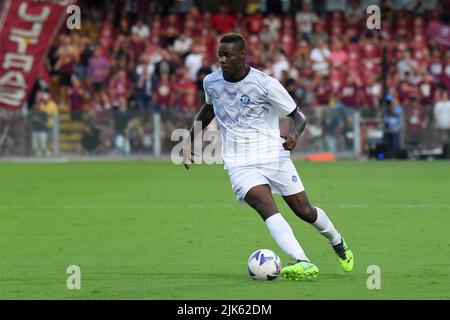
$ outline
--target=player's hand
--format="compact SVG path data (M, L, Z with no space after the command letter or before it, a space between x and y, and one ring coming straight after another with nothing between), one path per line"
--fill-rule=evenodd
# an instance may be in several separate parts
M297 140L294 134L282 134L280 135L284 140L285 138L285 142L282 144L285 150L287 150L291 151L295 148Z
M193 149L191 145L187 145L183 147L183 164L186 170L190 169L189 168L189 165L193 163L193 160L195 155L193 151Z

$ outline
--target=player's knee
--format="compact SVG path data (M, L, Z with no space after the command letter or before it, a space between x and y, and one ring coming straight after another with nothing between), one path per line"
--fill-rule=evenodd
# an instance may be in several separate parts
M311 223L315 222L317 215L314 207L310 205L305 205L307 206L302 206L299 211L298 214L301 219L307 222Z
M272 208L273 207L271 201L267 201L259 199L260 200L255 201L254 205L254 209L260 213L265 213L273 211Z
M266 218L272 214L276 211L276 209L271 199L266 199L263 197L250 195L245 197L245 200L252 208L258 212L261 216Z

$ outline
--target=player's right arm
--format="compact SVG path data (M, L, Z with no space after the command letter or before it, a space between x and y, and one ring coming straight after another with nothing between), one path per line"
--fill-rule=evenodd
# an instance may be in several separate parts
M195 117L194 123L191 128L189 134L189 138L187 141L187 143L183 149L183 162L184 166L188 171L189 166L192 162L193 151L194 151L195 132L194 130L196 122L200 122L202 132L211 122L215 116L213 106L207 103L205 103L202 107L196 118Z

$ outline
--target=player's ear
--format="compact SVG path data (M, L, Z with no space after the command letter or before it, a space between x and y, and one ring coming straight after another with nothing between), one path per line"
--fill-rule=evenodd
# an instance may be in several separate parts
M245 58L246 54L246 48L242 48L244 49L241 49L240 53L242 58Z

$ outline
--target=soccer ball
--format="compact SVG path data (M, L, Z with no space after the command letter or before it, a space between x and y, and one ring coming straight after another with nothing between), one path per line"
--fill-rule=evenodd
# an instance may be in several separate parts
M248 260L248 271L250 276L255 280L272 280L276 279L280 272L281 268L281 261L277 254L275 254L272 250L268 249L259 249L251 254Z

